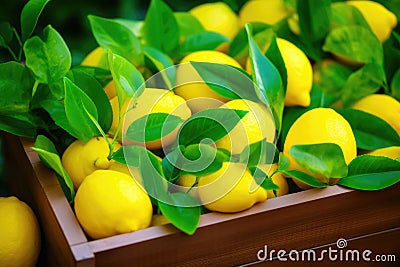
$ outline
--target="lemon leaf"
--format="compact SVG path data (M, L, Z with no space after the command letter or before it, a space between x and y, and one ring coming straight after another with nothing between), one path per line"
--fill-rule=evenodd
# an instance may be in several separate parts
M151 46L168 54L173 51L178 47L179 41L179 27L173 12L163 1L159 0L152 0L146 14L142 31L143 38L146 45Z
M143 46L145 58L149 60L152 64L148 64L148 61L145 61L147 68L154 68L159 72L155 75L161 75L165 84L163 85L157 84L157 88L174 89L176 82L176 69L172 60L169 56L157 49L147 46Z
M353 131L356 140L357 146L359 149L374 150L380 148L391 146L400 146L400 137L394 129L385 121L380 118L373 115L369 113L364 112L360 110L352 109L338 109L337 112L343 116L349 123Z
M399 68L393 77L391 83L391 92L392 96L396 98L396 99L400 101L400 68Z
M331 15L330 20L331 26L332 28L344 26L349 25L358 25L363 27L367 29L371 29L370 28L367 22L361 12L355 7L347 4L343 2L336 2L331 5Z
M15 113L17 114L0 115L0 130L8 132L14 134L18 136L22 136L30 138L34 138L36 135L36 131L38 127L38 118L29 113Z
M241 119L243 117L249 112L247 111L222 108L215 108L211 109L208 109L198 112L185 121L183 125L182 125L178 134L177 141L179 145L187 146L191 144L198 144L204 139L210 139L214 142L216 142L225 136L228 132L232 130Z
M307 42L313 42L318 41L324 38L329 31L330 13L330 8L331 0L303 0L297 2L297 11L299 20L300 34L301 39Z
M57 178L66 197L69 203L73 203L74 197L75 196L74 187L72 181L62 165L61 160L55 147L51 140L46 137L42 135L38 135L36 139L35 143L32 149L37 152L42 162L48 167L54 170L56 173Z
M348 170L346 162L345 162L343 153L341 149L337 144L331 143L320 143L322 144L299 145L295 145L290 148L289 153L299 165L305 168L311 172L311 173L320 174L327 178L341 178L347 175Z
M131 145L129 146L123 146L116 151L112 153L111 158L112 159L120 163L130 166L135 167L139 167L140 163L140 158L141 154L145 149L145 148L141 146Z
M174 131L184 120L178 116L166 113L151 113L141 117L130 124L127 131L126 136L129 139L136 142L148 142L158 140Z
M66 116L69 123L74 129L77 136L73 136L79 139L84 143L94 136L98 135L99 131L90 118L87 114L87 111L94 118L97 120L98 118L97 108L93 102L86 93L85 93L69 79L66 77L64 78L65 88L65 100L64 98Z
M202 25L196 17L187 12L174 12L174 15L179 27L180 37L185 37L192 34L201 32L205 31L204 27Z
M399 161L382 156L364 155L355 158L349 165L349 172L348 176L343 178L339 180L337 184L348 187L356 189L365 190L378 190L394 185L400 181L400 163Z
M279 171L287 176L294 178L304 183L313 187L319 188L323 188L328 186L328 184L326 184L320 181L314 177L310 175L300 171L296 170L279 170Z
M221 34L214 32L197 32L199 33L194 33L186 36L185 41L181 44L180 49L180 55L184 55L188 53L197 51L202 50L213 50L223 43L225 43L229 42L229 38Z
M239 162L247 164L249 166L256 166L260 164L271 164L278 161L279 152L274 144L267 142L265 138L257 142L247 145L239 155Z
M252 174L253 178L256 182L259 185L266 190L278 190L279 188L279 186L275 184L271 178L265 173L260 169L254 166L250 167L249 166L249 170Z
M93 34L98 44L107 50L108 49L113 51L113 53L117 54L136 64L143 64L143 55L141 45L138 39L129 27L117 20L113 19L108 19L92 15L89 15L88 18Z
M201 210L201 205L199 201L186 193L179 192L175 193L168 194L168 202L166 203L158 200L158 206L165 217L168 218L171 223L180 230L189 235L193 235L196 230L200 220Z
M25 5L22 10L20 18L21 22L22 42L24 42L33 32L36 26L38 19L44 8L50 1L51 0L29 0Z

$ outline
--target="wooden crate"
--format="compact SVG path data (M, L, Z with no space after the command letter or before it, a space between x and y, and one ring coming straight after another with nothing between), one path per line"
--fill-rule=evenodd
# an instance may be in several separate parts
M54 266L199 266L207 265L216 266L244 265L257 262L257 253L267 245L269 249L284 250L315 248L317 252L329 247L336 248L336 241L340 238L347 239L347 249L369 249L376 254L394 254L398 262L370 262L367 266L399 266L400 258L400 211L399 184L383 190L371 192L351 190L338 186L333 186L323 189L313 189L268 200L246 211L234 214L211 213L202 215L198 229L194 235L189 236L181 232L171 225L157 226L135 232L97 240L88 240L76 219L72 209L65 198L54 174L41 163L36 153L30 149L32 142L8 134L3 133L7 172L10 191L29 203L36 213L41 223L43 237L41 265ZM306 266L332 266L339 263L325 258L325 262L306 262ZM340 266L355 266L359 262L340 262ZM278 259L268 262L268 266L275 266L281 263Z

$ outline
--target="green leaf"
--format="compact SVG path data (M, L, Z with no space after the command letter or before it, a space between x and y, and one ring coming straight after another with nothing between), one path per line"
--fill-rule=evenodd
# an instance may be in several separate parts
M34 146L32 149L38 153L41 160L46 166L52 169L56 172L58 180L65 195L69 203L73 203L75 195L74 189L72 181L62 165L61 160L53 143L46 137L40 134L36 139Z
M221 167L226 158L224 154L218 153L218 150L214 147L207 144L193 144L186 147L183 153L185 159L181 162L171 162L180 169L182 174L187 173L192 174L197 177L203 176L218 171Z
M64 104L57 100L53 100L47 99L48 100L41 101L40 106L48 112L51 117L54 121L56 125L60 127L73 136L79 136L79 131L75 130L75 129L70 123L68 120L66 113Z
M141 153L143 153L146 149L141 146L132 145L128 146L123 146L116 151L112 153L111 158L112 159L120 163L130 166L135 167L139 167L140 163L140 159Z
M349 175L339 180L338 184L348 187L356 189L365 190L379 190L388 187L397 183L400 181L400 162L383 156L362 155L355 158L349 165Z
M117 54L122 57L135 64L140 65L143 63L143 55L141 45L138 39L132 31L132 30L118 20L102 18L94 15L89 15L88 17L93 34L96 40L99 45L106 49L112 50L113 53Z
M399 68L393 77L391 83L391 92L392 96L396 98L396 99L400 101L400 68Z
M166 113L152 113L145 115L132 122L129 126L126 134L127 138L135 142L148 142L161 139L163 137L169 134L177 128L184 121L181 117Z
M132 31L135 36L140 40L141 36L141 30L143 26L143 21L139 20L124 19L120 18L115 18L113 20L124 26Z
M304 183L313 187L320 188L324 188L328 186L329 185L320 181L314 177L310 175L300 171L296 170L278 170L281 172L285 175L296 179Z
M352 129L357 143L357 147L361 149L373 150L390 146L400 146L400 137L394 129L385 121L380 118L368 113L359 110L353 109L340 109L336 111L343 116L349 123Z
M96 106L98 113L98 121L100 125L104 132L108 132L111 126L113 119L113 114L110 102L104 90L102 85L98 82L94 76L88 74L88 73L78 69L72 69L66 76L85 93L86 93Z
M344 2L336 2L331 4L331 10L330 24L331 28L334 28L343 26L354 25L358 25L363 27L367 29L371 29L370 28L367 22L362 14L356 7L349 5Z
M21 18L21 22L22 42L23 42L28 39L33 32L36 26L39 17L47 3L51 2L49 1L51 0L29 0L25 5L22 10L20 20Z
M382 65L383 61L383 49L381 44L374 34L369 30L361 26L355 25L348 26L344 26L333 29L326 38L322 49L325 51L362 63L374 63Z
M246 24L246 29L248 37L250 58L253 80L257 84L256 92L264 103L270 107L273 115L277 130L280 132L284 106L285 90L283 87L281 75L277 69L268 58L264 56L256 44L252 36L251 24Z
M301 39L311 43L323 39L329 31L330 13L330 8L331 0L303 0L297 2L297 12L299 20L300 34Z
M124 58L118 55L109 52L109 60L110 68L115 85L117 93L119 105L121 111L125 101L135 96L139 96L144 89L144 81L143 77L136 67Z
M191 73L196 70L202 79L202 81L191 81L194 82L205 82L213 91L222 96L229 99L238 99L240 98L254 101L258 101L258 97L255 93L253 81L251 79L244 71L229 65L204 62L190 62L190 64L181 64L179 67L181 71L191 77ZM190 65L194 67L195 70L193 70L190 66Z
M345 161L343 153L341 149L337 144L331 143L320 143L322 144L299 145L295 145L290 148L289 153L299 165L305 168L309 171L314 174L318 174L322 175L327 178L341 178L347 175L348 170L347 165Z
M180 192L172 193L168 195L169 202L167 203L158 200L158 206L163 214L175 227L189 235L194 234L200 220L201 210L201 205L199 201L190 195L186 193Z
M77 136L74 136L79 139L84 143L93 137L98 135L99 133L98 129L87 114L85 108L93 118L98 119L98 115L96 106L86 93L85 93L78 87L69 79L65 77L64 79L65 87L65 100L64 98L66 116L69 123L74 129Z
M198 112L185 121L186 122L182 125L177 138L179 145L187 146L191 144L196 144L200 143L204 139L211 139L214 143L223 137L236 126L236 124L249 112L247 111L230 109L220 108L216 108L212 109L208 109Z
M205 31L204 27L202 25L198 20L198 19L189 13L187 12L175 12L174 15L178 25L179 29L180 36L185 37L192 34L199 33Z
M28 70L21 64L14 61L4 63L0 64L0 96L1 94L0 103L0 114L4 115L7 114L23 113L28 112L31 98L32 96L32 89L33 83L32 78Z
M64 94L63 82L62 80L69 70L71 66L71 55L67 46L63 39L58 32L49 25L44 30L45 41L42 41L37 35L27 40L24 45L24 50L26 58L26 66L32 71L39 82L48 84L53 95L59 99L61 99Z
M0 47L8 48L8 42L9 44L12 40L13 36L13 28L10 24L9 22L3 22L1 23L0 24Z
M185 55L185 54L201 50L213 50L223 43L225 43L229 42L229 38L221 34L214 32L197 32L199 33L194 33L187 36L186 37L183 43L181 44L180 49L180 54Z
M276 185L270 177L260 169L254 166L250 167L249 166L249 170L252 174L253 178L256 182L259 185L266 190L278 190L279 188L280 187Z
M343 101L343 106L349 106L357 101L362 98L368 95L376 92L382 87L386 87L386 78L384 70L380 65L373 63L368 63L358 70L352 73L347 80L342 90L343 93L341 97Z
M172 11L163 1L159 0L152 0L149 7L147 11L142 30L143 37L146 45L151 46L168 54L176 49L179 43L179 27L174 15Z
M158 50L152 47L145 46L143 47L144 51L145 57L151 61L151 62L155 67L158 72L156 75L161 75L163 78L165 85L166 86L158 85L157 84L157 88L173 89L176 83L176 69L172 60L169 56Z
M265 138L257 142L247 145L239 155L239 162L247 164L249 166L257 166L260 164L271 164L278 161L279 152L274 144L267 142Z
M22 114L18 113L19 114L10 114L6 116L0 115L0 129L18 136L21 136L30 138L34 138L36 135L36 131L38 127L35 118L29 113Z

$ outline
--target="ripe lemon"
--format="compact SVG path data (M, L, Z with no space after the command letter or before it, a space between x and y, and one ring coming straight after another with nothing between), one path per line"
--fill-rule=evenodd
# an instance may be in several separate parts
M75 189L77 189L85 178L85 177L93 172L98 169L108 169L113 161L108 159L109 154L110 150L107 141L102 137L94 137L85 144L78 140L74 141L64 152L62 158L62 162L63 166L72 180ZM116 151L120 148L120 144L114 144L114 150ZM112 139L108 138L109 142L111 143Z
M0 197L0 266L25 267L35 267L39 255L41 243L40 236L40 228L34 213L28 205L14 197Z
M190 14L197 18L206 30L216 32L226 36L230 39L233 39L236 35L239 29L239 20L237 16L233 11L226 3L222 2L217 2L213 3L209 3L201 4L189 10Z
M256 203L265 201L267 198L267 191L257 185L246 165L244 164L229 162L224 162L221 169L211 174L199 178L198 186L199 188L198 193L203 204L208 210L227 213L239 212L247 209L251 207Z
M225 149L229 151L233 154L240 154L247 145L260 141L265 138L269 142L273 142L275 137L275 124L272 116L263 105L249 100L239 99L235 99L224 104L221 108L228 108L238 110L244 110L248 112L230 132L221 139L216 142L216 146L219 148Z
M290 169L298 170L313 175L297 163L289 153L290 148L295 145L326 143L335 143L342 149L345 161L348 164L356 157L357 153L356 141L352 130L349 124L342 116L332 109L328 108L316 108L306 112L295 121L289 130L284 145L283 154L290 159ZM311 187L295 179L292 180L302 189L307 189ZM319 175L314 175L319 180L326 183L326 178ZM330 182L337 181L330 178Z
M219 106L224 102L228 102L227 98L221 96L212 90L203 80L194 68L189 64L185 64L178 67L177 74L177 86L174 90L175 93L188 101L188 105L194 114L195 113L208 108L214 108ZM239 68L241 68L240 64L235 60L229 56L219 51L210 51L198 51L189 54L181 60L180 64L191 62L206 62L230 65Z
M81 65L84 66L98 67L106 69L108 69L108 64L107 55L105 51L102 47L98 47L93 50L82 60Z
M366 112L374 115L384 120L400 135L400 102L394 98L388 95L382 94L371 94L361 99L352 106L352 108Z
M120 123L119 138L121 140L121 130L124 137L130 124L136 120L150 113L166 113L181 117L184 121L191 116L191 112L184 99L173 92L168 90L152 88L146 88L136 101L136 105L132 100L131 104L128 100L125 104L123 115L125 113ZM178 126L175 130L158 140L146 142L145 145L148 149L159 149L163 147L166 147L172 144L176 138L179 128ZM118 98L116 97L110 100L113 111L113 122L109 133L113 135L115 134L117 129L119 112ZM136 144L143 145L143 144L131 141L126 138L124 140L124 144ZM135 105L133 109L130 108Z
M192 196L196 198L198 198L198 189L196 183L197 177L191 174L184 174L180 176L176 183L177 185L181 186L180 191L185 192L187 192Z
M283 0L252 0L246 2L243 6L239 12L239 16L240 20L242 26L249 22L261 22L272 25L284 19L289 15L289 11L285 4Z
M120 172L109 170L97 170L85 178L78 190L75 197L74 206L77 218L79 222L87 234L92 238L97 239L144 229L150 225L152 217L152 205L149 197L146 192L142 190L132 177Z
M287 85L285 99L285 106L297 106L308 107L311 101L310 94L313 82L313 74L311 62L304 53L304 52L292 43L282 38L277 38L276 40L287 70ZM248 59L246 63L246 71L251 73L251 69L250 60ZM266 47L261 50L265 51Z
M368 1L362 0L364 1L346 1L347 4L355 7L359 10L364 17L370 27L372 31L376 36L380 42L384 42L390 37L392 30L396 27L397 23L397 19L396 15L387 9L381 4L373 1Z
M288 194L289 190L289 187L286 179L282 173L278 172L279 173L275 173L272 177L272 181L280 188L276 190L276 196L275 195L273 191L274 190L267 190L268 199L284 195ZM276 163L274 164L263 164L258 166L264 173L268 174L268 176L272 175L273 173L277 168L278 167Z
M388 147L377 149L368 153L368 154L376 156L385 156L393 159L397 159L400 158L400 146L390 146L392 147Z

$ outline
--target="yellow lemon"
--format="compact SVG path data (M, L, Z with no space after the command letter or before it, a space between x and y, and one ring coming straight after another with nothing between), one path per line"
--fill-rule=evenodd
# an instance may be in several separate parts
M75 189L77 189L85 178L85 177L93 172L98 169L108 169L113 161L108 159L110 151L107 141L102 137L94 137L84 144L79 140L74 141L64 152L62 158L62 162L63 166L72 180ZM115 151L120 148L120 144L115 144L114 149ZM107 139L111 144L112 139Z
M347 1L346 3L357 8L361 13L364 17L370 27L372 31L376 36L380 42L384 42L390 37L392 30L396 27L397 23L397 19L396 15L387 9L381 4L373 1L368 1L364 0L362 1Z
M146 192L142 190L132 177L120 172L109 170L97 170L85 178L78 190L75 197L74 206L77 218L79 222L87 234L93 239L97 239L144 229L150 225L152 217L152 205L149 197Z
M40 228L34 213L28 205L14 197L0 197L0 266L19 267L35 267L39 254L41 245L40 234Z
M242 27L247 23L252 22L261 22L272 25L284 19L288 16L290 12L285 4L285 1L281 0L252 0L246 2L241 9L239 13L239 16Z
M170 222L168 218L161 214L156 214L152 216L151 226L159 226L163 225L171 223Z
M393 159L397 159L400 158L400 146L390 146L392 147L388 147L377 149L368 153L368 154L376 156L385 156Z
M380 118L385 121L400 135L400 102L394 98L388 95L382 94L371 94L361 99L352 106L352 108L366 112L374 115Z
M180 176L176 183L177 185L181 186L180 191L185 192L187 192L192 196L196 198L198 197L198 191L196 181L197 181L197 177L191 174L184 174Z
M332 109L328 108L316 108L306 112L295 121L289 130L284 145L283 154L290 159L290 169L293 169L305 172L311 175L313 174L309 172L298 164L289 153L290 148L295 145L315 144L324 143L335 143L342 149L345 161L348 164L356 157L357 153L356 141L352 130L349 124L342 116ZM292 180L302 189L307 189L311 187L295 179ZM327 183L326 178L321 175L314 175L314 176L323 182ZM336 179L330 179L330 183L336 181Z
M227 213L239 212L247 209L251 207L256 203L265 201L267 198L267 191L257 185L250 172L245 164L229 162L224 162L221 169L211 174L199 178L198 186L199 188L198 192L202 203L208 210Z
M212 90L203 80L194 68L189 64L184 64L182 63L195 62L205 62L230 65L239 68L241 68L240 64L235 60L229 56L219 51L210 51L199 51L191 53L182 59L180 63L184 65L179 66L177 72L177 86L174 90L175 93L188 101L188 105L193 113L209 108L214 108L219 106L224 102L228 102L227 98L221 96Z
M276 190L276 196L273 190L267 190L268 199L280 196L285 195L289 193L289 187L287 181L287 180L282 173L278 172L279 173L275 173L272 177L272 181L280 188ZM278 166L277 165L276 163L271 165L269 164L264 164L257 166L260 169L270 177L276 170Z
M313 82L313 74L311 62L304 53L304 52L292 43L282 38L277 38L276 41L286 67L287 73L287 83L285 99L285 106L299 106L308 107L311 101L310 94ZM251 73L251 69L250 60L248 59L246 63L246 71ZM261 50L265 51L266 47Z
M105 51L102 47L97 47L92 51L82 60L81 65L84 66L99 67L101 68L108 69L108 64L107 55Z
M173 92L168 90L152 88L146 88L136 101L131 103L127 101L124 106L124 112L119 113L118 98L116 97L110 100L113 111L113 122L110 130L110 134L115 135L118 123L118 114L122 114L119 131L118 138L121 139L121 131L124 137L130 124L136 120L150 113L166 113L180 117L184 120L188 119L191 115L191 112L184 99ZM146 142L145 145L148 149L158 149L169 146L175 141L179 128L178 126L176 129L162 138L157 140ZM134 144L143 145L142 143L134 142L126 138L124 140L124 144Z
M230 132L221 139L216 142L216 146L227 150L234 154L240 154L247 145L260 141L265 138L269 142L273 142L275 137L275 126L273 118L269 111L261 104L248 100L240 99L236 99L228 102L219 108L226 108L238 110L244 110L248 112Z
M209 3L201 4L189 10L190 14L197 18L206 30L216 32L226 36L230 39L233 39L237 33L239 29L239 20L237 16L227 4L223 2L216 2L214 3Z

